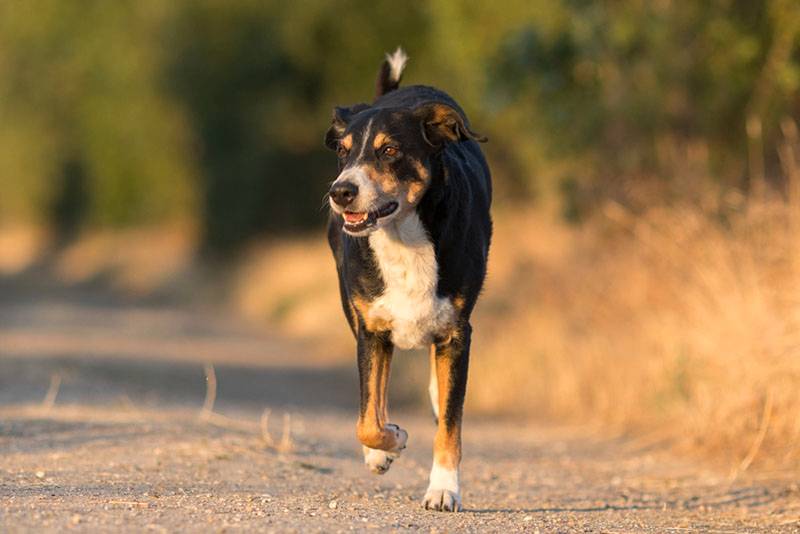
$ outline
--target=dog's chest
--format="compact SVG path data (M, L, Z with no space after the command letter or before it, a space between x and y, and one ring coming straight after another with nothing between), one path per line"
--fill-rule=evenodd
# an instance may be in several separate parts
M411 215L389 227L381 229L370 235L369 240L384 282L384 291L370 306L369 314L372 320L384 321L391 325L392 341L396 346L403 349L418 348L430 344L436 335L446 332L454 323L454 309L449 299L437 297L438 267L433 246L417 215Z

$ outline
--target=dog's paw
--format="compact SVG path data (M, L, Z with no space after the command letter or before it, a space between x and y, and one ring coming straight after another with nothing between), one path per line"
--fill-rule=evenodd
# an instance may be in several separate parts
M445 489L433 489L429 488L426 492L423 501L423 507L428 510L452 512L458 512L462 511L461 499L459 493Z
M372 473L377 474L383 474L388 471L392 463L399 455L399 453L389 452L377 449L372 449L365 446L363 447L364 457L364 462Z
M388 471L393 461L399 457L402 450L406 448L408 436L407 432L396 425L392 424L386 424L385 431L393 433L396 444L394 448L390 450L373 449L365 446L363 447L364 461L370 471L376 474L383 474Z
M423 500L423 505L425 509L440 511L457 512L462 510L458 470L444 467L434 462L430 475L430 482Z

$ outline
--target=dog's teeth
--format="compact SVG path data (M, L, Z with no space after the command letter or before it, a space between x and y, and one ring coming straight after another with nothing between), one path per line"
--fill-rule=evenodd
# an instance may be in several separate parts
M367 213L346 213L345 218L347 222L352 224L354 223L358 223L362 222L367 219L368 215Z

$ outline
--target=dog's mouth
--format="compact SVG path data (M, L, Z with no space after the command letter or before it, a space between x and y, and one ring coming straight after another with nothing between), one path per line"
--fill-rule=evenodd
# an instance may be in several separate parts
M399 206L397 202L391 201L376 210L361 212L344 211L343 215L344 221L344 229L352 233L357 233L363 231L376 225L379 219L386 217L394 213Z

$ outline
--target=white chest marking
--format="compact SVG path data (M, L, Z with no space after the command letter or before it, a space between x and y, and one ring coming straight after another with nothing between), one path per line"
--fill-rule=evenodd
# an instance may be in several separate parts
M454 322L454 309L449 299L437 297L438 268L432 243L417 215L411 214L369 235L369 241L381 272L385 287L384 291L372 304L369 312L372 319L387 321L391 326L393 343L400 349L420 348L430 344L436 334L444 333Z

